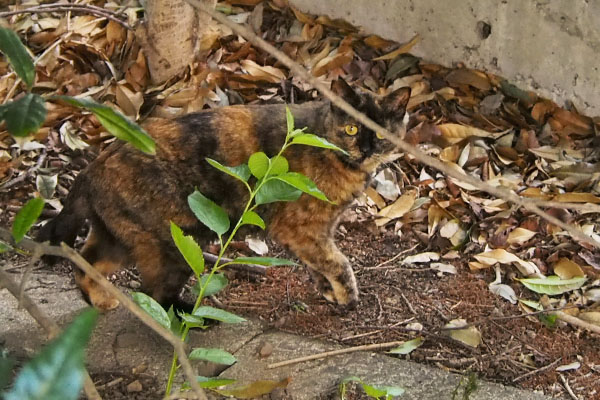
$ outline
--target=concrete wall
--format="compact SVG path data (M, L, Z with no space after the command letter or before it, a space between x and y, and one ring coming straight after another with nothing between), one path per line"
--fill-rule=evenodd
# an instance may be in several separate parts
M421 34L421 42L413 48L413 53L427 60L446 65L462 61L468 66L499 74L521 87L530 89L561 104L570 99L579 110L591 116L600 115L600 0L291 0L297 7L307 12L345 19L354 24L362 26L367 32L402 42L408 41L415 33Z

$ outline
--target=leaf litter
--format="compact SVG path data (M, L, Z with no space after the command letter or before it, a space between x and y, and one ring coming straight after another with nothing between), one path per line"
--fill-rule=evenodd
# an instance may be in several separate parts
M469 368L485 378L542 390L549 394L561 393L555 368L521 377L560 358L562 365L581 362L576 370L567 369L572 389L586 398L600 398L591 376L598 373L600 358L597 336L560 324L551 329L534 317L501 319L523 313L512 301L539 301L540 293L551 294L553 305L598 326L600 279L600 252L587 244L578 242L554 225L428 167L419 166L409 154L399 154L379 172L364 195L343 216L336 238L355 267L363 296L356 315L343 316L321 300L308 281L307 273L290 268L271 269L267 281L259 284L238 277L221 300L237 311L265 319L280 329L337 340L351 333L358 335L350 344L414 338L417 324L428 335L424 344L409 355L414 360L462 371ZM600 195L600 153L597 146L600 120L580 114L571 103L565 107L514 86L501 77L459 64L450 67L429 63L409 53L419 42L418 35L401 44L366 33L346 22L303 13L281 1L225 1L217 4L232 17L250 26L326 83L340 76L368 90L385 92L409 85L412 91L405 139L454 168L497 186L504 186L533 201L549 201L547 212L597 238ZM215 22L200 45L207 58L192 65L183 75L160 86L151 86L143 52L133 31L99 16L47 12L6 17L4 22L21 36L34 54L37 74L32 88L37 94L88 96L139 121L149 117L169 117L229 104L298 103L319 98L319 94L268 55ZM27 139L13 139L0 125L0 221L7 226L20 206L37 193L50 203L42 216L53 216L77 174L101 148L113 140L93 115L80 113L64 103L49 101L46 120L37 133ZM473 337L478 331L485 346L457 346L439 333L452 320L465 320ZM0 97L4 102L21 97L25 88L0 60ZM135 25L143 17L135 1L123 6L102 0L93 4L127 17L129 25ZM412 247L412 251L380 268L371 268ZM297 300L310 306L301 311L295 306ZM379 333L358 338L363 334L377 329ZM257 240L261 252L268 246ZM271 255L280 251L269 244Z

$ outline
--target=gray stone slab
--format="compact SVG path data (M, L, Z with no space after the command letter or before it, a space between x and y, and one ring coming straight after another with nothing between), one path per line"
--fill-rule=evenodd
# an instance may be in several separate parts
M266 369L267 364L340 348L332 344L279 332L265 331L260 322L248 321L243 324L214 326L205 331L195 330L190 333L189 342L192 347L214 347L224 349L235 354L239 361L221 373L222 376L237 379L241 384L263 379L280 380L288 377L292 378L285 397L297 400L321 398L334 392L341 379L350 376L359 376L367 383L400 386L406 389L403 399L434 399L449 398L462 377L441 370L379 354L360 352L337 356L275 369ZM146 374L154 377L159 381L166 380L172 356L171 346L126 310L121 307L100 317L88 348L88 367L91 373L130 373L143 367ZM46 341L46 335L25 312L17 309L17 301L5 290L0 290L0 345L18 359L30 358ZM61 325L72 320L75 315L87 306L70 277L44 273L33 275L27 292L47 314ZM543 395L479 381L479 389L470 398L471 400L512 399L538 400L545 399ZM195 362L198 375L217 375L224 367ZM273 349L267 357L262 358L259 351L268 343Z
M461 380L462 376L423 365L380 354L361 352L351 353L274 369L267 369L268 364L341 348L335 345L279 332L273 332L261 335L250 342L240 351L235 354L239 362L224 372L220 376L236 379L241 383L249 383L258 379L282 380L288 377L292 379L287 389L288 396L294 400L317 399L334 392L342 379L351 376L357 376L371 384L402 386L406 391L402 398L407 400L450 399L453 392ZM470 396L470 400L494 400L499 399L540 400L549 398L541 394L525 391L496 384L479 381L477 391ZM260 358L259 351L266 342L273 346L272 354L266 358Z

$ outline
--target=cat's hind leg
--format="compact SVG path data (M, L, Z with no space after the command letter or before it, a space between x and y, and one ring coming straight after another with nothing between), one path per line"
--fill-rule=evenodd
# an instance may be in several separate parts
M82 257L87 261L105 277L115 272L128 263L127 251L118 242L106 229L101 223L93 223L81 253ZM119 305L119 301L103 289L93 279L77 268L74 271L75 279L84 296L88 302L101 311L107 311L115 308Z

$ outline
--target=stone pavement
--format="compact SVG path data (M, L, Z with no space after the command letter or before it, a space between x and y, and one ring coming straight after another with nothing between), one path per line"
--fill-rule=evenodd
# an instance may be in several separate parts
M219 347L236 355L238 362L230 367L202 364L196 364L199 375L219 374L224 377L236 379L243 384L262 379L280 380L291 377L285 397L297 400L322 398L334 392L341 379L350 376L358 376L370 384L402 386L406 391L402 399L429 400L450 399L461 379L460 375L378 353L356 352L274 369L266 369L267 364L340 348L333 344L267 329L258 322L249 321L239 325L217 325L205 331L193 331L190 337L190 345L197 347ZM169 345L121 307L101 317L88 348L88 367L91 373L108 371L129 374L133 368L146 365L146 372L159 380L165 380L169 366L172 351ZM17 309L17 302L6 290L0 289L0 349L5 348L17 359L27 358L37 351L45 340L45 335L25 311ZM86 305L69 277L34 272L26 291L50 316L61 324L71 320L76 313ZM540 394L503 386L498 384L478 381L478 390L468 398L472 400L504 399L537 400L550 398ZM259 353L266 345L273 348L264 359Z

